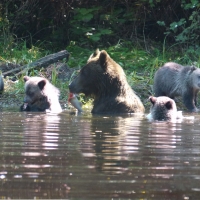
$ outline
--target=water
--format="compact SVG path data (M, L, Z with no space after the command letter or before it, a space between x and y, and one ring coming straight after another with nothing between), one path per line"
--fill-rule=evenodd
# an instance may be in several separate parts
M66 111L59 115L35 113L1 112L0 115L0 199L7 199L86 199L156 199L160 200L166 199L170 200L177 199L199 199L200 189L200 115L194 113L195 119L186 119L179 123L168 123L164 122L156 123L150 123L142 116L127 115L125 116L93 116L88 113L81 115L72 114Z

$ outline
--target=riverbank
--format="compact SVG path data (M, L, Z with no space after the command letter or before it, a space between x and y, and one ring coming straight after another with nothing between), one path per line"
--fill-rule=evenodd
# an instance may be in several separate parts
M24 89L23 87L24 83L22 78L17 80L13 81L8 78L7 77L4 81L5 88L4 92L0 95L0 110L13 111L18 111L20 106L22 105L24 96ZM142 75L141 72L138 76L137 84L132 82L132 84L131 85L136 94L139 96L145 107L146 112L150 112L149 111L151 105L148 99L150 97L149 96L153 95L152 86L149 82L148 84L148 79L146 78L146 74ZM60 63L57 65L62 66L64 66L60 72L58 73L57 80L58 84L56 85L64 84L64 89L63 87L59 88L59 86L56 86L60 89L61 93L60 98L60 103L63 109L66 109L72 106L68 104L68 84L72 75L77 70L73 69L71 69L65 65L60 65ZM181 98L177 98L177 106L178 110L185 110L184 106L182 102ZM84 109L84 104L87 108L88 106L88 101L90 105L92 101L93 100L87 98L86 101L84 98L83 107ZM51 74L52 69L53 70L52 66L48 66L46 73ZM51 77L50 75L45 78L48 78L51 82ZM44 73L40 75L44 75Z

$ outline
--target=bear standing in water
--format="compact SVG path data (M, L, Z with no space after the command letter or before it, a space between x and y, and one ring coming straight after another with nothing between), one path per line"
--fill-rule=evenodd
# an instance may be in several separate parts
M40 112L49 111L54 113L58 113L62 111L62 109L59 102L59 90L54 86L46 79L41 77L30 77L26 76L24 77L25 85L25 94L24 103L20 108L21 111L31 111Z
M147 117L150 121L154 120L161 121L174 121L179 118L182 118L182 112L177 110L176 104L173 99L170 98L165 96L156 97L150 96L149 99L152 104L151 109L150 107L150 112L147 116Z
M134 92L128 83L124 72L120 65L119 65L109 56L105 50L100 51L96 49L96 52L90 56L87 63L80 71L78 75L69 86L70 92L75 93L83 93L86 95L91 95L94 99L94 105L91 113L98 114L105 113L109 114L120 113L139 113L137 112L143 113L145 109L142 103L139 98Z
M197 112L198 110L196 106L197 104L197 93L199 92L200 88L200 69L193 66L183 66L173 62L168 62L170 63L167 63L163 66L159 68L157 72L155 73L153 89L156 97L161 96L167 96L173 99L176 96L182 96L183 101L187 109L192 112Z

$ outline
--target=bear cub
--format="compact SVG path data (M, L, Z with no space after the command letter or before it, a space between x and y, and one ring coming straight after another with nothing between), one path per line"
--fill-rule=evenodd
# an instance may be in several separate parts
M46 78L38 77L34 77L24 76L25 86L25 94L24 103L20 108L21 111L43 112L45 111L48 112L58 113L62 111L62 109L59 102L59 90L49 82Z
M174 121L179 118L182 118L182 112L177 110L176 104L174 100L168 97L164 96L156 97L150 96L149 99L152 104L151 109L150 107L150 112L147 116L147 118L151 121L155 120L160 121Z
M161 96L167 96L173 99L177 96L181 96L183 100L183 102L187 109L192 112L197 112L198 110L196 106L197 104L197 93L199 92L200 88L200 69L194 66L185 66L185 67L179 64L173 62L169 62L164 65L165 66L160 67L156 73L155 72L153 90L155 94L156 97Z
M69 86L70 92L75 93L83 93L86 95L91 95L94 99L94 103L92 111L93 114L103 114L126 113L131 113L144 112L144 106L139 98L134 92L130 86L127 81L126 76L121 66L116 63L108 54L105 50L100 51L96 50L89 58L87 63L80 71L77 77L73 80Z

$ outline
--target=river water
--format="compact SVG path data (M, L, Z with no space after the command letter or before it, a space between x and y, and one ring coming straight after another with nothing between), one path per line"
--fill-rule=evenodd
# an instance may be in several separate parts
M111 116L97 115L92 115L88 112L79 115L65 111L58 115L38 113L0 112L0 199L79 199L83 200L94 199L146 199L171 200L175 199L179 200L200 199L200 115L183 113L187 117L181 122L174 123L158 122L149 122L144 116L138 115ZM195 118L189 118L190 114Z

